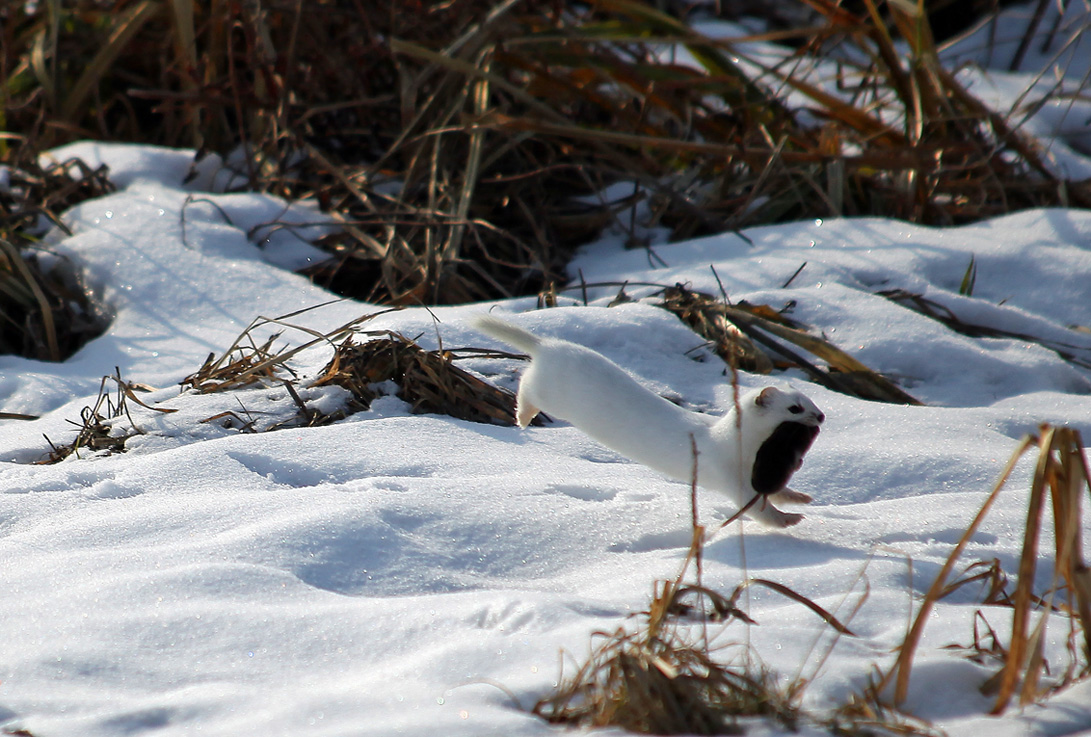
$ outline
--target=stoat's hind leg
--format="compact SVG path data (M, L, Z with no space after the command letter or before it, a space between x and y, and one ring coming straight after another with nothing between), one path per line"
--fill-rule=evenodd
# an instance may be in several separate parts
M516 420L519 427L525 429L539 412L539 409L519 398L517 401L516 416Z
M539 412L540 410L529 400L528 393L524 390L524 386L521 384L516 400L516 421L519 427L525 429Z
M769 495L768 500L780 504L808 504L813 501L813 497L808 494L796 491L786 487L779 492Z
M747 514L766 526L778 528L784 528L796 525L803 519L803 515L796 513L786 513L778 509L767 499L761 499L748 510Z

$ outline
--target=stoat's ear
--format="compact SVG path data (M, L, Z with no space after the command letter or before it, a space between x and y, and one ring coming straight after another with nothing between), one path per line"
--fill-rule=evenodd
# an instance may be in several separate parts
M761 391L755 400L755 404L760 407L768 407L773 403L780 392L774 387L767 387Z

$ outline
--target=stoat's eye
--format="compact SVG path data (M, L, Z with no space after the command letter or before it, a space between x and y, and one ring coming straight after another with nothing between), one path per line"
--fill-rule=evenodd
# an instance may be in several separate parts
M793 405L788 408L788 411L793 414L799 414L804 411L802 406L797 404L798 405Z

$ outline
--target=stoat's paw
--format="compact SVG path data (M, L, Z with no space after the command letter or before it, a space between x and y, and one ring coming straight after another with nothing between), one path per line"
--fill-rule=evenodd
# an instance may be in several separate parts
M756 520L769 527L776 528L784 528L793 526L799 523L805 517L801 514L784 512L778 509L766 499L762 507L753 511L753 515Z
M788 488L786 488L775 494L771 495L771 500L779 504L808 504L814 501L811 495Z
M799 523L804 519L804 515L796 513L782 513L780 515L782 524L778 525L781 527L790 527Z

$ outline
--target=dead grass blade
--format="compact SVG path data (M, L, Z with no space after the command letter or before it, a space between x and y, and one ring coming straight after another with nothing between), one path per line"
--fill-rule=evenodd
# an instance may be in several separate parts
M855 637L855 633L842 623L832 614L811 599L782 584L764 579L753 578L746 581L738 587L731 599L736 600L741 591L755 585L763 586L805 606L817 615L839 634Z
M229 428L237 429L243 433L253 433L257 432L256 425L257 420L247 413L248 417L244 421L235 411L227 410L203 419L198 422L204 424L216 423L223 420L222 426Z
M878 294L935 320L961 334L971 337L985 337L1018 340L1037 344L1053 352L1066 361L1082 368L1091 369L1091 343L1084 345L1057 341L986 325L966 322L957 316L952 310L937 302L919 294L900 289L879 291ZM963 288L969 288L972 292L975 268L972 260L963 281Z
M35 737L35 735L28 730L18 727L11 726L13 727L4 727L0 734L11 737Z
M24 288L32 299L35 307L27 312L35 312L40 316L47 350L46 360L60 361L61 357L53 315L53 309L39 284L39 280L33 273L15 247L0 237L0 254L3 258L0 284L0 288L7 297L19 297L19 287Z
M73 124L84 112L88 99L100 84L133 39L149 21L162 12L162 4L153 0L144 0L112 19L115 24L108 38L84 69L77 81L64 96L60 111L61 118Z
M946 561L921 603L914 621L899 650L899 654L894 666L883 677L878 686L879 691L883 691L891 681L895 681L894 703L899 704L904 702L907 695L910 675L914 656L930 612L944 590L947 578L954 567L962 551L976 532L1022 455L1034 445L1034 438L1026 437L1012 456L993 489Z
M1008 577L1001 568L999 559L995 558L990 561L977 561L966 567L960 577L944 587L938 598L943 599L965 586L974 583L984 583L986 587L983 603L991 605L1015 606L1007 590L1008 582Z

